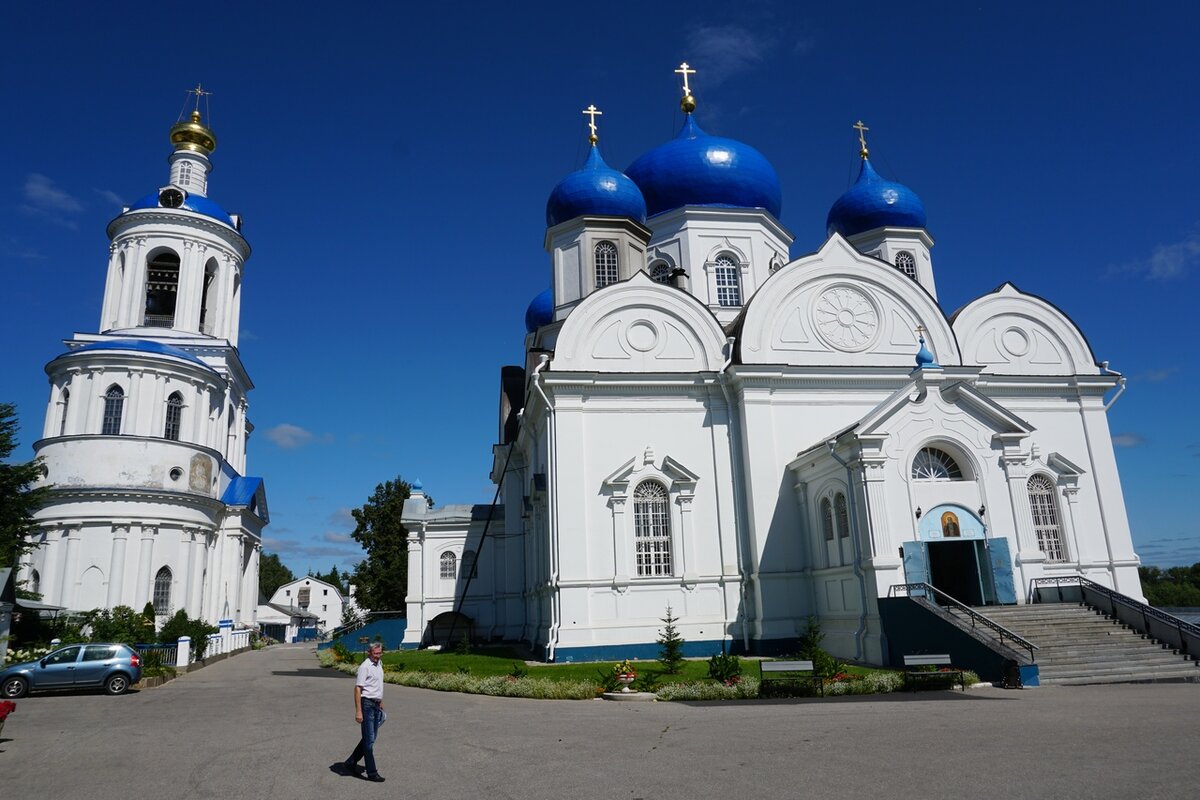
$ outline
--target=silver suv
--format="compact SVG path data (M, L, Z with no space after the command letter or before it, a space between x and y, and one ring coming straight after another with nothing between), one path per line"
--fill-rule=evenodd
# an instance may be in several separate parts
M65 646L35 661L14 664L0 671L0 698L11 699L22 697L30 691L55 690L91 687L102 687L107 694L121 695L141 679L141 658L137 651L125 644L103 643L89 643Z

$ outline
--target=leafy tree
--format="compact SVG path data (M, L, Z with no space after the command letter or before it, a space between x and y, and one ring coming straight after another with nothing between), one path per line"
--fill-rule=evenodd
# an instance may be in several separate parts
M181 636L189 636L191 640L191 646L197 660L203 658L207 645L207 636L218 632L218 628L208 624L202 620L189 618L184 610L178 610L163 626L159 634L160 643L175 644Z
M352 511L356 526L351 536L366 550L367 559L357 565L354 575L357 602L363 607L376 611L404 610L407 587L407 532L401 521L403 505L410 495L410 485L397 475L397 478L378 485L368 501L361 507Z
M1200 562L1189 566L1179 566L1163 569L1156 567L1140 567L1139 572L1144 593L1150 605L1164 607L1200 607Z
M349 572L344 574L339 571L335 564L331 569L329 573L324 574L320 573L311 573L313 577L331 584L337 588L340 594L344 596L348 594L346 583L350 576Z
M295 579L294 575L290 569L282 563L278 555L273 553L262 552L259 561L259 589L268 599L283 585Z
M658 661L662 664L666 673L671 674L677 674L681 671L684 660L683 651L684 640L679 634L675 624L679 619L673 615L672 607L668 605L666 609L666 616L660 620L665 624L657 640L659 647Z
M35 531L32 514L47 501L50 491L49 486L34 486L42 477L40 460L11 464L6 461L17 448L16 434L18 426L15 405L0 402L0 568L15 566L23 554L35 548L30 538Z
M90 640L96 642L112 642L133 645L153 641L155 637L153 621L147 619L140 613L128 606L120 605L110 609L97 609L86 615L91 632Z

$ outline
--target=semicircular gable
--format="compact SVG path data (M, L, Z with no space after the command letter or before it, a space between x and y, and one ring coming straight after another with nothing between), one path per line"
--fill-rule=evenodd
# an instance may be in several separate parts
M818 252L788 264L763 284L746 308L739 345L742 363L855 366L900 366L912 368L919 346L916 328L924 327L927 346L938 364L948 366L962 363L956 335L936 301L918 283L878 260L860 254L835 233Z
M627 281L607 287L588 296L567 316L557 340L553 364L555 370L613 372L688 372L720 370L724 363L725 334L714 316L689 294L654 282L640 271Z
M1079 328L1060 310L1042 298L1022 292L1009 282L997 290L974 300L954 315L953 326L960 338L965 363L979 365L992 374L1033 375L1050 375L1101 374L1093 353Z

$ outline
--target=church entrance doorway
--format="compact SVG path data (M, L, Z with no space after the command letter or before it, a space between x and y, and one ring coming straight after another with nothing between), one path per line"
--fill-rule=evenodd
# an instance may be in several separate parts
M981 605L986 602L984 587L981 577L982 541L961 540L928 543L928 565L931 585L966 605Z

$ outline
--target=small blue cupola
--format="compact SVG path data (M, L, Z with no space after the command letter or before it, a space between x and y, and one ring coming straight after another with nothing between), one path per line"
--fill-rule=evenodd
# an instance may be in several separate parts
M547 227L553 227L568 220L583 216L605 216L629 218L643 224L647 212L645 200L637 185L626 175L610 167L604 162L597 145L593 142L587 159L582 168L568 175L556 185L547 202L546 213Z
M532 299L525 313L525 324L527 333L532 333L541 327L553 321L554 315L554 298L552 288L547 288Z
M864 153L858 179L832 206L827 216L827 235L838 233L848 238L864 232L884 227L925 229L926 225L926 213L922 201L912 190L902 184L885 179L877 173Z
M781 212L782 196L780 183L774 167L761 153L749 145L727 138L709 135L703 131L689 112L680 131L675 138L645 153L628 168L627 173L642 191L650 216L686 206L703 206L764 209L778 220Z

